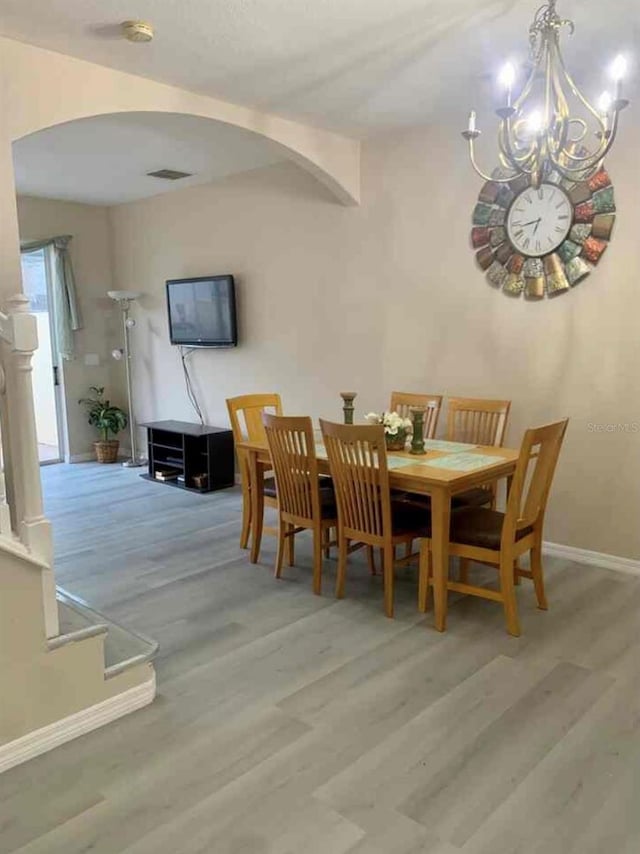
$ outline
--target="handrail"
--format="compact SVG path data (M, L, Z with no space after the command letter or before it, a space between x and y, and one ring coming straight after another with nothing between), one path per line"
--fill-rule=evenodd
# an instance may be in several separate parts
M59 635L46 641L48 650L54 650L73 643L92 637L102 635L106 635L108 631L108 625L104 624L97 624L83 627L67 633Z
M16 537L10 534L0 533L0 550L3 550L23 559L39 569L49 569L48 565L38 558Z

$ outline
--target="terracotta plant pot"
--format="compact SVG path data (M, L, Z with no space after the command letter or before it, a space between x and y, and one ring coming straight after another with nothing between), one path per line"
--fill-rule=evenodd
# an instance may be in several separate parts
M117 463L119 447L119 440L109 440L107 441L97 441L93 443L97 462L102 463Z

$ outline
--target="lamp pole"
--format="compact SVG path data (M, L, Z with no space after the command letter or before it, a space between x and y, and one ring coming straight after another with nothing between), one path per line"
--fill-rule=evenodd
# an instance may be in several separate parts
M129 418L131 458L123 462L123 467L140 467L146 465L146 461L138 456L136 441L136 429L131 376L131 366L130 329L135 326L135 321L129 314L132 301L137 299L142 295L138 292L128 291L109 291L108 295L118 303L122 312L124 339L124 356ZM113 356L121 351L114 351Z

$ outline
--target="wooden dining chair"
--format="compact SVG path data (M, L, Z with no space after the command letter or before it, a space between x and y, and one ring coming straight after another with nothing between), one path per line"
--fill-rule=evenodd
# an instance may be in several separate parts
M449 441L498 447L503 445L510 409L511 401L503 400L464 398L455 397L448 399L447 429L445 438ZM497 482L491 482L466 491L453 497L453 507L466 506L488 506L495 508L497 488Z
M321 427L335 491L338 514L338 544L339 556L336 586L336 597L343 598L345 590L347 560L351 543L364 544L370 548L380 548L383 554L384 608L387 616L392 618L394 609L394 570L397 565L404 565L419 555L409 555L397 560L394 555L395 546L431 536L429 515L403 502L391 502L384 430L382 425L357 426L336 424L320 420Z
M471 561L492 566L499 570L498 590L470 585L467 581L447 581L447 589L503 603L508 633L519 637L520 630L515 589L515 576L533 580L538 607L546 611L547 603L544 587L542 559L543 526L548 497L559 454L568 423L566 420L526 431L511 484L505 513L482 507L461 508L452 513L449 553L459 557L468 566ZM419 607L422 612L428 610L429 588L433 583L430 567L428 542L421 545ZM518 567L518 558L526 552L530 552L530 570Z
M389 412L396 412L404 418L411 418L411 407L421 407L425 410L423 439L434 439L436 431L442 404L442 395L409 393L405 392L392 391L389 407Z
M265 413L262 417L276 481L279 524L275 576L281 578L285 541L293 540L296 534L304 530L311 530L313 534L313 592L319 595L321 591L323 551L330 547L330 531L337 528L337 511L334 491L331 482L319 477L312 420L308 417L284 417Z
M251 394L230 398L226 401L236 448L239 442L266 442L265 429L262 420L262 415L269 410L278 415L282 415L282 407L280 395L273 393ZM243 451L237 450L242 490L242 523L240 541L240 548L247 549L251 530L251 482L247 455ZM257 487L263 489L265 505L276 508L277 503L275 479L269 475L269 467L260 464L259 469L261 480ZM277 528L264 526L264 532L274 535L277 534ZM293 559L292 553L289 559Z
M448 399L448 406L446 440L451 441L499 447L503 444L510 409L511 401L505 400L481 399L454 397Z

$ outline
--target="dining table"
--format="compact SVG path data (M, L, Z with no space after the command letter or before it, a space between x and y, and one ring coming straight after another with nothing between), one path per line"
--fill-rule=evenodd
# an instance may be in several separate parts
M430 513L432 537L431 542L433 575L434 626L439 631L446 631L451 509L453 496L470 489L505 479L509 482L514 472L519 454L519 450L502 447L474 445L433 439L425 441L425 455L415 455L407 451L389 451L387 455L390 489L430 497L430 507L425 507L425 513ZM270 469L270 456L266 442L246 442L236 444L237 451L246 455L252 484L259 483L265 471ZM262 489L251 489L251 544L250 559L252 563L258 563L263 527L264 497ZM329 465L323 443L318 439L316 446L319 474L330 475Z

